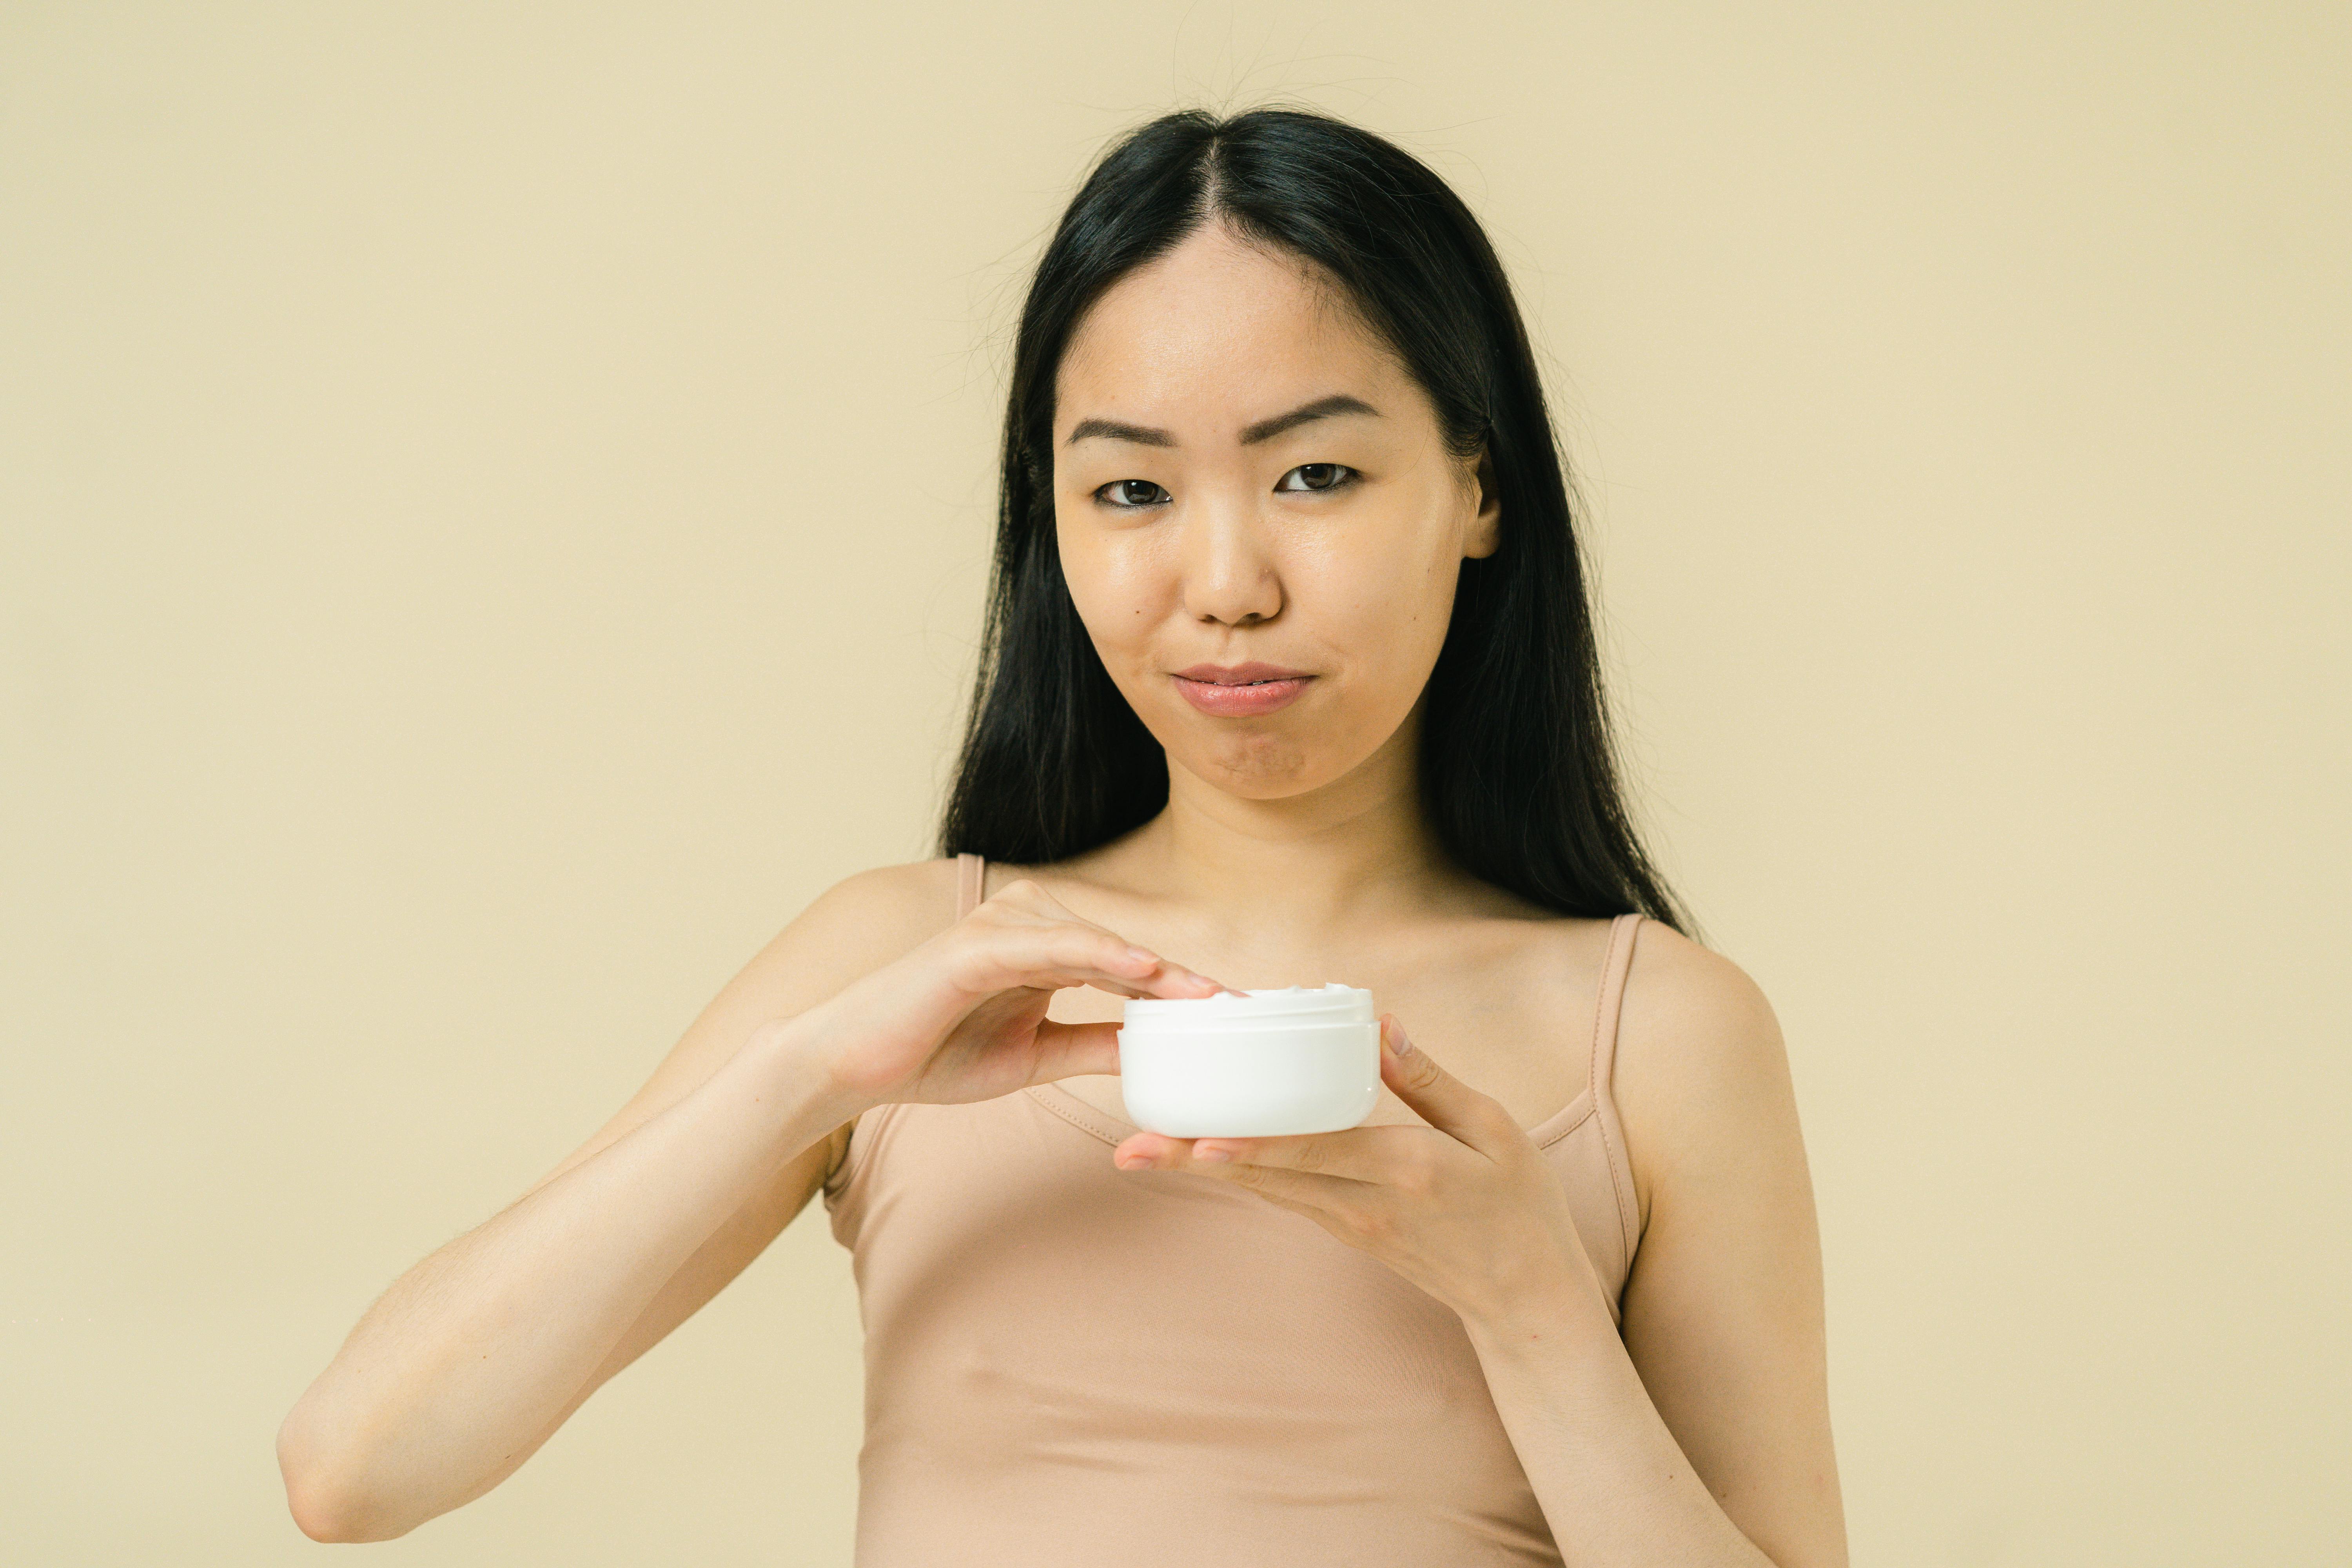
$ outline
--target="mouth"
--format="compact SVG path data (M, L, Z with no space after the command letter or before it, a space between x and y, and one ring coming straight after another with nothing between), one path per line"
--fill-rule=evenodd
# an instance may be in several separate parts
M1178 689L1197 710L1216 717L1244 717L1268 714L1288 705L1305 689L1312 676L1291 676L1245 681L1212 681L1180 673L1171 678Z
M1171 672L1181 679L1192 679L1216 687L1256 687L1266 682L1282 682L1286 679L1307 679L1307 670L1293 670L1287 666L1272 666L1265 660L1252 659L1235 666L1213 666L1210 663L1199 663Z

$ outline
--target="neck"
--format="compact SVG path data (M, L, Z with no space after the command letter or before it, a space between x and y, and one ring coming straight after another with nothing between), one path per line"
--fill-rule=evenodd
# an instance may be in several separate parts
M1153 880L1234 927L1301 936L1342 928L1356 929L1391 911L1423 906L1454 875L1423 815L1417 775L1419 709L1380 750L1341 778L1300 795L1269 800L1244 798L1207 783L1171 762L1169 806L1137 836L1132 847L1153 861Z

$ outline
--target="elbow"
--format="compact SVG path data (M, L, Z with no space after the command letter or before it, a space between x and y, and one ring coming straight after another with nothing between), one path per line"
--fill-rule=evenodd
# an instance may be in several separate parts
M376 1527L370 1509L350 1490L327 1482L322 1477L297 1472L286 1477L289 1508L296 1526L311 1541L331 1543L353 1543L391 1539L403 1531Z
M289 1472L286 1477L288 1502L293 1521L305 1536L319 1542L351 1543L387 1541L406 1533L413 1524L395 1521L361 1491L315 1473Z
M358 1527L352 1510L341 1506L337 1499L314 1486L301 1484L290 1479L287 1488L290 1512L298 1528L311 1541L327 1543L349 1543L368 1541L372 1537Z
M313 1541L331 1543L353 1543L391 1540L407 1532L415 1522L399 1521L355 1481L356 1467L334 1462L306 1439L298 1421L302 1412L298 1408L279 1429L277 1455L291 1518L303 1534Z

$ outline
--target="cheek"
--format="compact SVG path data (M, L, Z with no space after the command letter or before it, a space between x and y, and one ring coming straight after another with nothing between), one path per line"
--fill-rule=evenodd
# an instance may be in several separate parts
M1065 529L1056 536L1063 574L1074 603L1097 648L1117 672L1116 654L1138 651L1172 599L1175 589L1168 565L1150 537L1139 532L1115 533Z
M1403 700L1408 706L1435 658L1450 618L1459 563L1450 557L1437 558L1415 542L1392 551L1365 552L1335 551L1318 565L1312 595L1323 612L1317 616L1326 639L1349 650L1352 661L1373 686L1404 685Z

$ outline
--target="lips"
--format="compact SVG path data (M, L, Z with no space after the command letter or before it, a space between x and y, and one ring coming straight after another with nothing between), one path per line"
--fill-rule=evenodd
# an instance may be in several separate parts
M1201 663L1171 676L1178 689L1197 710L1214 716L1230 717L1255 716L1276 711L1296 699L1314 678L1311 674L1269 664L1255 662L1228 667Z
M1178 676L1219 687L1252 687L1259 682L1273 682L1276 679L1306 679L1308 672L1252 660L1244 666L1193 666L1188 670L1175 670Z

